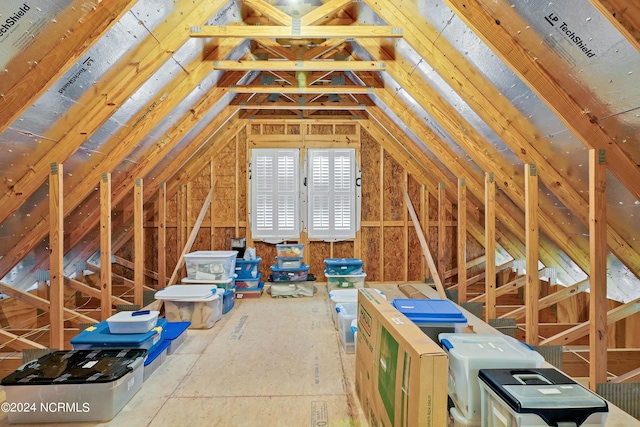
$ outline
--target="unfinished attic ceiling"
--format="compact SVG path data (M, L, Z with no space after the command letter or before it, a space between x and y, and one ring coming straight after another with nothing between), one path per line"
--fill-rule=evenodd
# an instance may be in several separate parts
M524 164L536 164L540 183L540 265L556 268L558 283L567 286L586 279L589 265L588 150L606 148L609 297L625 303L640 297L640 146L637 142L640 62L637 40L597 2L476 1L471 3L456 0L409 2L379 1L224 1L115 0L110 2L61 0L56 2L4 1L0 6L0 59L4 72L0 84L0 176L4 185L0 202L0 275L2 282L26 290L36 281L36 271L48 268L48 176L52 162L64 165L65 261L69 273L98 250L99 183L103 172L112 173L114 211L126 212L122 205L136 178L145 177L145 200L154 196L160 182L168 182L221 135L250 117L321 118L336 112L376 122L392 135L394 142L430 171L430 190L442 183L455 190L457 177L465 177L474 209L483 210L485 172L493 174L497 185L497 227L501 231L500 260L524 258Z

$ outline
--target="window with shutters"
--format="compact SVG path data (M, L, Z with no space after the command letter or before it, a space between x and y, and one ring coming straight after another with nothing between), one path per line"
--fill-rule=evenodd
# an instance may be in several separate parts
M300 231L299 199L300 177L300 170L299 149L253 149L250 169L251 196L250 219L253 238L276 242L288 239L298 239Z
M356 186L355 149L308 149L308 177L307 198L308 202L307 211L308 217L307 230L309 238L314 238L326 240L342 240L354 238L356 233Z
M299 149L253 149L249 173L251 192L249 214L253 238L273 243L299 238L303 223L310 239L320 239L328 241L336 241L355 238L357 227L357 199L355 149L307 149L306 178L302 174L306 171L300 167Z

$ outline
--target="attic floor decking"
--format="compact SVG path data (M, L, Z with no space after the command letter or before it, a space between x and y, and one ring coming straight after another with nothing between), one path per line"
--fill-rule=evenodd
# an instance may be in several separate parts
M363 427L368 426L354 390L355 355L345 353L337 333L332 324L326 286L317 283L317 292L313 298L273 299L265 292L260 299L236 300L236 306L209 330L188 330L187 340L147 379L142 388L113 420L106 423L55 424L72 427L95 426L145 426L296 427L300 426ZM623 427L640 426L640 422L611 404L605 427ZM494 329L462 309L477 333L498 333ZM389 299L404 297L396 285L377 285ZM0 427L12 425L32 426L36 425L49 426L54 424L9 424L6 415L0 411ZM416 285L419 290L436 299L438 294L427 285ZM5 401L3 391L0 400Z
M260 299L236 300L236 306L209 330L188 330L187 340L148 378L143 387L113 420L107 423L73 423L68 426L100 425L117 426L259 426L270 427L331 425L336 426L367 426L354 390L355 355L345 353L337 333L333 327L329 311L330 307L325 286L317 285L318 292L313 298L275 299L264 293ZM0 426L8 425L6 414L2 414Z

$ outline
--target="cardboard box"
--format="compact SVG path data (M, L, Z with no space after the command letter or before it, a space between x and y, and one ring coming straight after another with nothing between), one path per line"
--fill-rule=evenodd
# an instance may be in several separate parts
M376 292L366 288L360 290L358 296L358 316L356 354L356 391L371 427L389 426L445 427L448 421L447 404L447 381L448 361L446 353L430 339L411 321L397 310Z

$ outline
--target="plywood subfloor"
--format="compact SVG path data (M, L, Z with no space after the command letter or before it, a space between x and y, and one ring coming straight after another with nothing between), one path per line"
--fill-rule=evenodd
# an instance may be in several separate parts
M121 426L245 426L249 427L326 426L367 426L354 391L353 381L355 365L355 355L345 353L330 316L326 287L319 285L315 297L288 299L273 299L265 293L260 299L236 300L236 306L209 330L189 330L187 339L145 383L143 387L113 420L107 423L74 423L69 426L96 425ZM0 426L8 425L6 414L2 414Z

